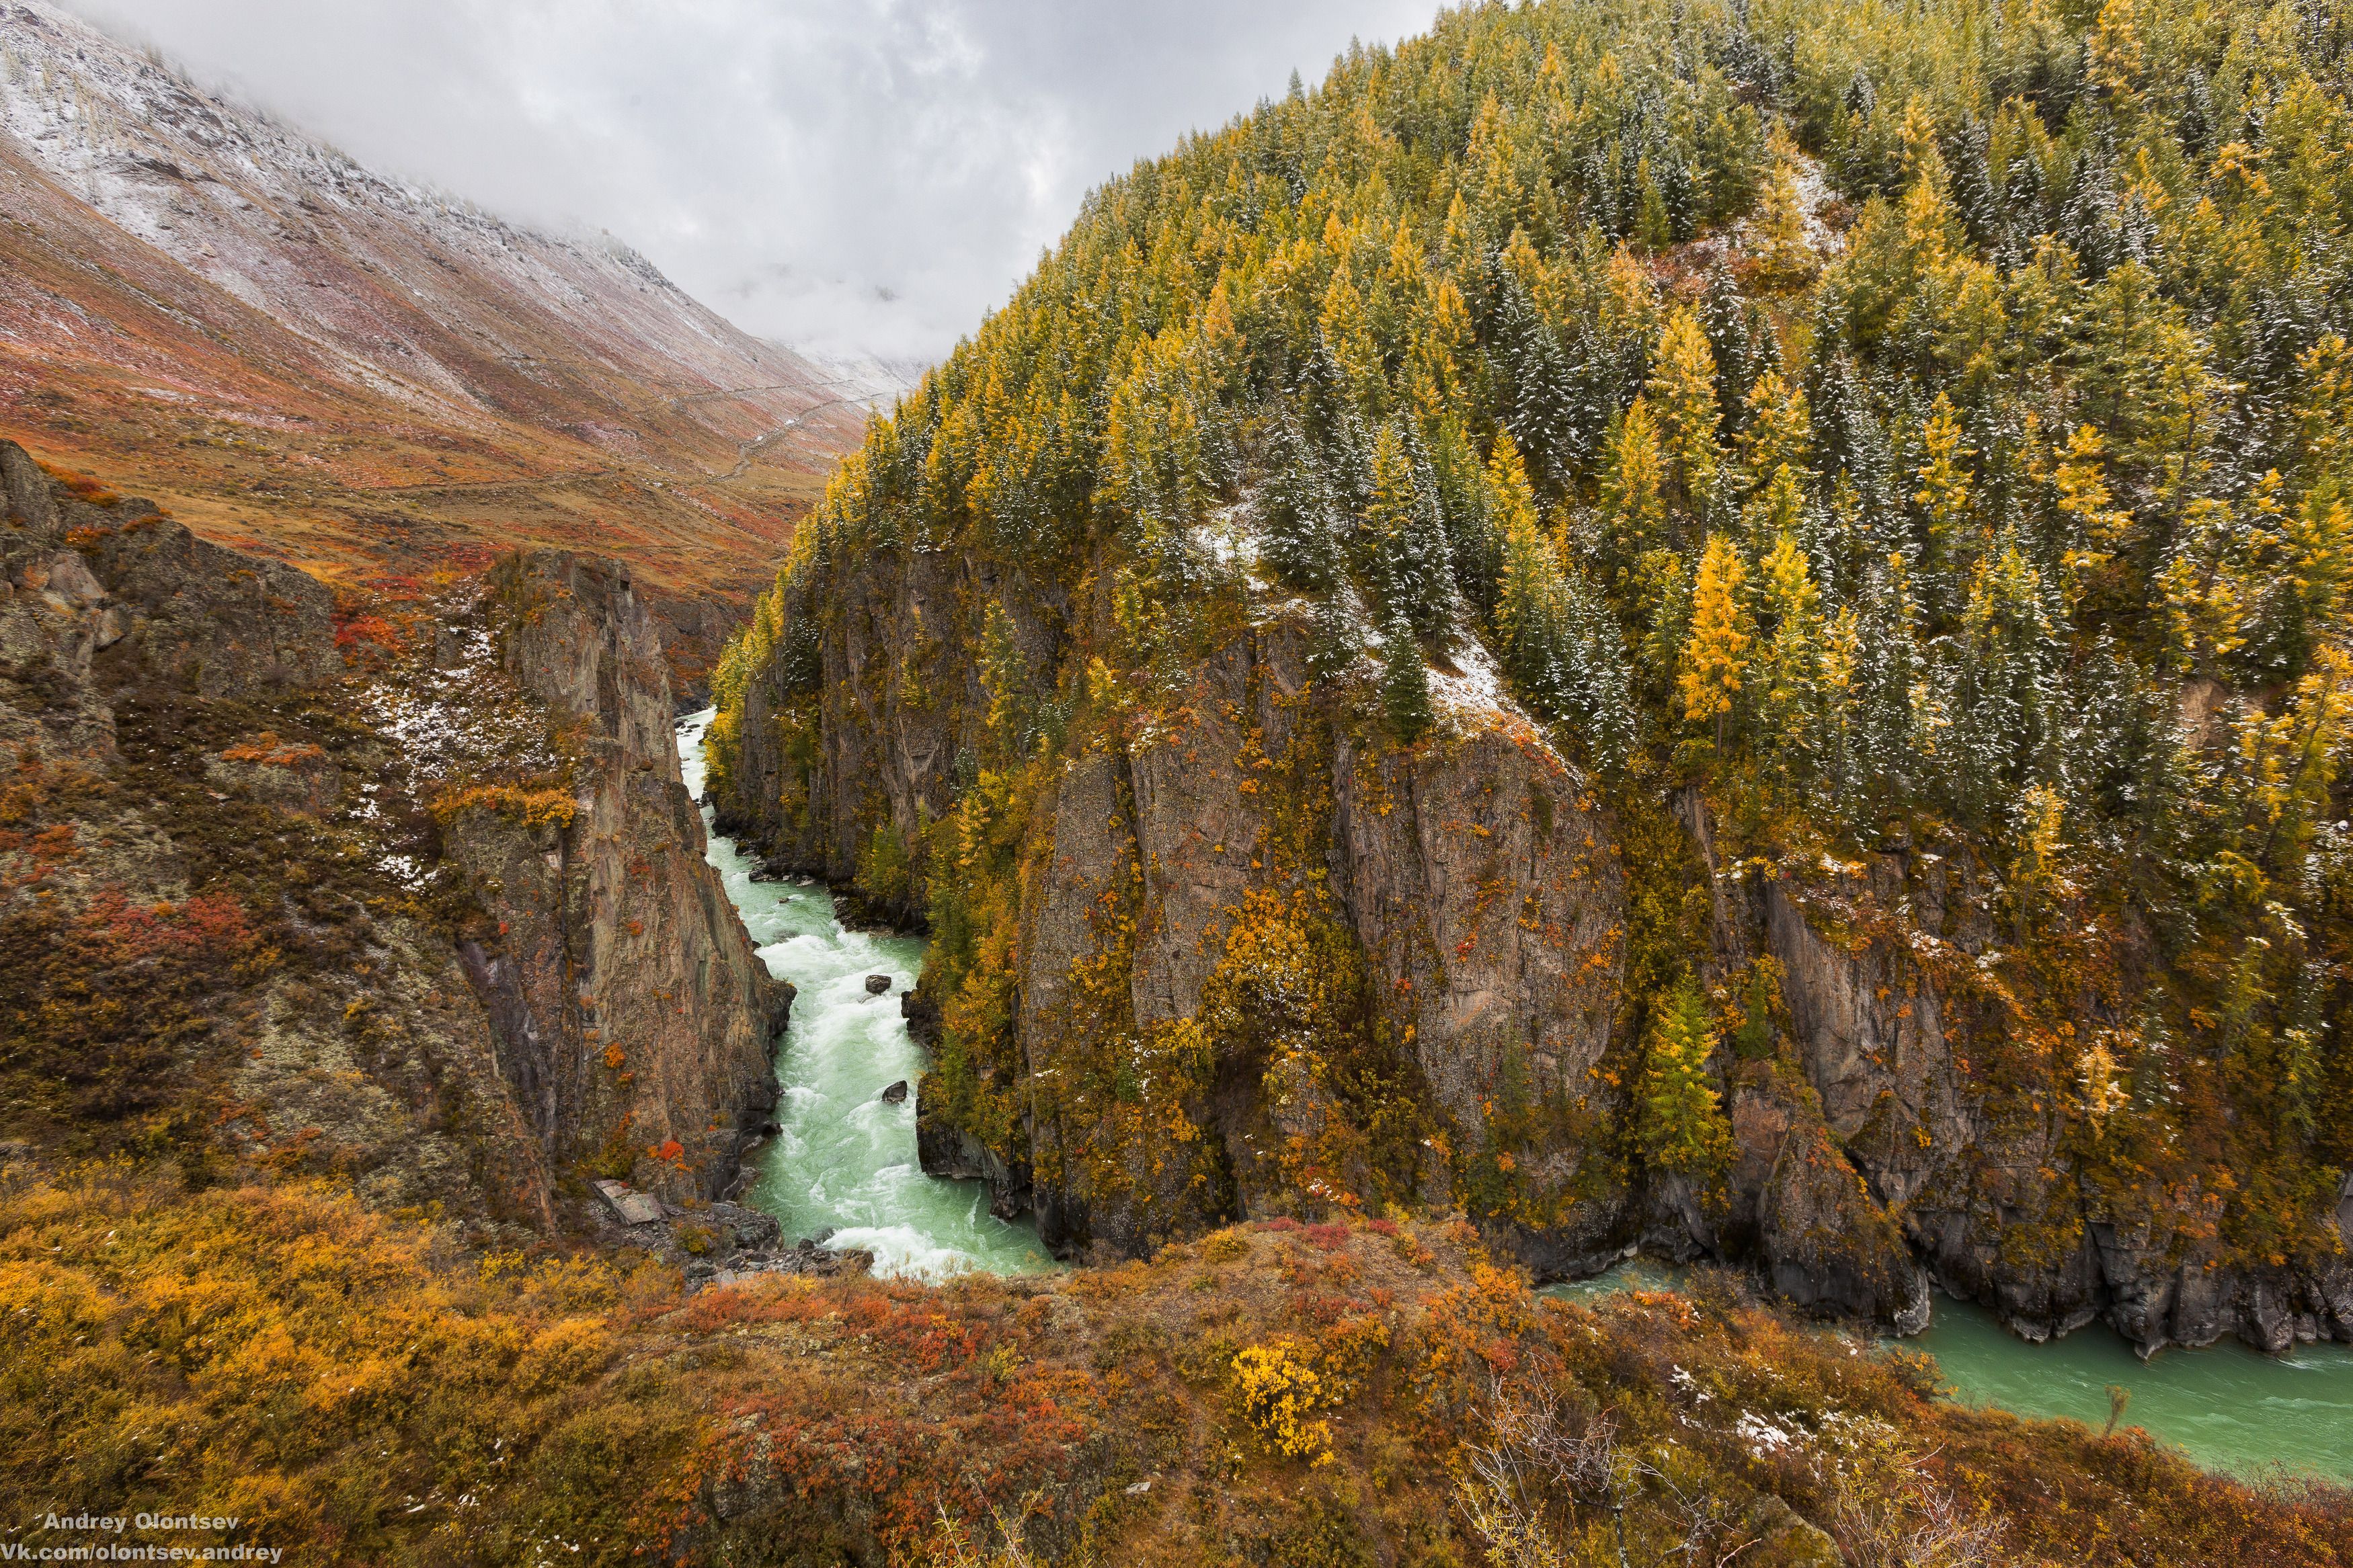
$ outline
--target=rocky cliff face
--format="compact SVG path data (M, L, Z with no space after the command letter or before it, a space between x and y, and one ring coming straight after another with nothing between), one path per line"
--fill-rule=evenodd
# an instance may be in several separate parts
M1396 1203L1461 1204L1542 1275L1591 1273L1631 1249L1751 1262L1794 1301L1915 1330L1927 1321L1932 1280L2038 1338L2103 1318L2143 1347L2239 1336L2275 1350L2302 1336L2353 1337L2353 1274L2341 1254L2227 1266L2210 1215L2157 1175L2120 1180L2056 1100L2020 1091L1994 1059L2021 1028L1981 874L1958 845L1810 865L1744 843L1700 791L1664 800L1581 774L1490 679L1473 641L1430 676L1440 720L1431 737L1400 748L1366 717L1368 668L1314 678L1303 611L1266 605L1148 702L1088 695L1068 606L930 552L878 550L837 565L786 608L775 655L749 675L717 796L724 819L782 862L849 883L895 911L948 920L916 1014L937 1030L940 1067L920 1089L926 1168L989 1180L1001 1213L1033 1207L1048 1240L1066 1252L1132 1255L1230 1217ZM1707 1073L1731 1137L1720 1171L1685 1175L1645 1155L1641 992L1674 962L1688 962L1720 1026ZM1006 663L1026 675L1034 719L1008 748L1004 679ZM2111 1003L2085 1003L2073 1027L2090 1033Z
M12 444L0 443L7 523L0 540L0 739L15 768L0 822L2 1121L11 1135L59 1152L135 1145L216 1173L254 1167L337 1172L382 1205L487 1226L549 1229L579 1214L591 1177L626 1177L678 1203L719 1195L774 1097L767 1051L787 995L764 971L703 858L703 829L677 773L667 679L647 615L620 568L562 554L519 557L398 626L340 624L330 590L301 572L206 543L151 506L54 480Z
M1876 1200L1898 1218L1912 1251L1945 1290L1993 1306L2016 1331L2037 1341L2102 1319L2141 1347L2208 1343L2229 1333L2275 1352L2302 1339L2353 1337L2353 1266L2341 1252L2278 1257L2262 1265L2226 1261L2219 1194L2200 1193L2181 1151L2126 1146L2126 1137L2027 1085L2005 1080L1995 1058L2042 1031L2013 989L2018 961L1989 916L1985 878L1963 845L1892 847L1871 860L1751 885L1744 900L1743 930L1778 963L1794 1041L1828 1130ZM2127 931L2110 948L2121 973L2115 996L2083 998L2062 1025L2066 1041L2096 1038L2140 993L2151 958L2145 937ZM2353 1205L2338 1194L2330 1218L2338 1236L2353 1235Z
M578 1161L608 1164L675 1198L719 1196L776 1097L770 1052L789 994L758 960L706 857L702 821L679 773L670 693L653 626L625 570L610 563L545 553L510 559L493 571L484 609L501 672L544 711L557 733L569 799L540 820L493 795L448 813L448 844L467 884L499 927L497 941L464 938L459 953L484 1005L506 1022L508 1079L543 1137ZM672 1150L644 1168L643 1149Z

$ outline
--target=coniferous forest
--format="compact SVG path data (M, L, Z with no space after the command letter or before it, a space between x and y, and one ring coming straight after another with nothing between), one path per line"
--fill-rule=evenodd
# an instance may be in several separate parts
M942 1117L1074 1245L1136 1250L1257 1205L1456 1201L1540 1267L1574 1265L1682 1210L1697 1250L1873 1275L1831 1295L1900 1316L1907 1246L1947 1285L2047 1328L2105 1312L2147 1344L2184 1337L2192 1282L2232 1277L2256 1338L2343 1320L2339 1205L2353 1133L2353 1051L2345 1036L2348 483L2348 21L2317 5L1759 4L1472 6L1394 53L1373 51L1102 189L1029 282L868 437L720 670L717 788L730 814L931 925ZM1556 910L1471 850L1421 873L1482 885L1464 923L1403 932L1363 913L1381 868L1337 847L1383 788L1415 793L1426 838L1449 766L1543 839L1573 816L1602 897L1564 947L1603 982L1580 1039L1556 1047L1539 1016L1480 1045L1462 1082L1419 999L1481 941L1483 912L1543 937ZM1151 751L1214 728L1234 710L1251 872L1219 912L1188 916L1154 841ZM1102 753L1122 759L1101 940L1048 975L1071 799ZM1758 1211L1733 1123L1746 1098L1825 1127L1815 1162L1868 1194ZM1555 777L1523 789L1475 742L1514 722ZM1172 1007L1137 978L1172 931L1197 949ZM1236 1097L1313 1108L1252 1123L1260 1156L1233 1156ZM1187 1180L1159 1180L1130 1156L1172 1133ZM1198 674L1249 643L1261 661L1230 692ZM1049 1073L1038 994L1071 992ZM881 632L869 601L893 595L913 618ZM914 735L929 768L873 760Z

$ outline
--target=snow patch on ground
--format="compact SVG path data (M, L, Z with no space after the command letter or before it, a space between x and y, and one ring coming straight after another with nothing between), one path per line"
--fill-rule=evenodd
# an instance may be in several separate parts
M413 666L366 688L361 700L371 725L400 748L413 781L445 781L461 764L495 757L503 769L527 774L554 773L560 763L546 744L541 716L500 672L495 641L486 626L473 626L443 639L444 657L422 668Z
M1255 493L1250 491L1239 501L1214 511L1207 521L1189 531L1188 539L1193 547L1221 568L1254 574L1260 572L1261 542L1255 520Z
M1746 1445L1754 1456L1761 1459L1803 1444L1803 1433L1792 1427L1785 1427L1771 1418L1745 1410L1734 1426L1734 1431Z
M1482 721L1500 718L1526 719L1508 693L1500 668L1482 640L1467 634L1458 636L1448 654L1460 674L1431 668L1428 679L1434 709L1462 721Z
M1836 256L1845 249L1844 236L1824 217L1824 211L1831 204L1841 200L1831 187L1824 166L1815 158L1798 151L1791 157L1792 181L1804 217L1807 244L1824 256Z

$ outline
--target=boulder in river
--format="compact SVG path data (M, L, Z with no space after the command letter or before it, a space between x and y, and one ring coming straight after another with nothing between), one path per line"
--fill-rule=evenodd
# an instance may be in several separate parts
M887 1087L881 1093L881 1099L883 1103L894 1105L903 1103L907 1098L910 1087L907 1080L899 1080Z
M891 977L886 974L876 973L866 976L865 983L866 989L869 994L881 995L890 991L892 984Z

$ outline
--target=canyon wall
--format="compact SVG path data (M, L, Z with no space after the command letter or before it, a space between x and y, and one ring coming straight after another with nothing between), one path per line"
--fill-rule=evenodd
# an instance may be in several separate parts
M1590 1274L1633 1249L1751 1264L1793 1301L1915 1330L1927 1321L1932 1281L2038 1338L2103 1319L2144 1348L2236 1334L2264 1348L2353 1333L2353 1269L2338 1251L2251 1264L2228 1253L2208 1205L2161 1169L2134 1183L2057 1096L2003 1081L1987 1065L2028 1022L2005 986L1993 901L1965 846L1892 844L1860 864L1728 845L1722 803L1582 773L1500 688L1467 636L1430 675L1437 729L1403 747L1372 716L1370 665L1316 676L1304 608L1265 602L1177 688L1123 707L1083 697L1068 605L933 552L873 549L787 595L777 654L748 674L731 755L713 784L723 819L783 865L855 885L885 912L953 921L973 962L942 953L910 1010L943 1057L919 1091L926 1168L990 1181L999 1213L1033 1209L1048 1241L1070 1256L1129 1256L1239 1215L1459 1204L1543 1277ZM1719 1169L1686 1174L1645 1152L1642 992L1686 963L1719 1024L1705 1074L1731 1138ZM1060 728L1008 749L987 661L1009 645ZM2113 1005L2088 998L2065 1028L2091 1034ZM2151 959L2118 939L2126 985ZM969 870L1008 832L993 882Z
M13 954L0 981L6 1049L0 1132L59 1154L130 1145L169 1153L202 1180L255 1168L336 1173L384 1205L490 1228L546 1231L586 1218L589 1180L620 1178L682 1205L720 1196L775 1100L769 1052L790 993L767 975L706 861L703 826L679 777L668 677L646 608L617 564L554 552L513 557L389 622L343 616L329 587L300 571L207 543L148 504L51 477L13 444L0 443L7 524L0 541L0 737L14 768L0 850L0 913Z

